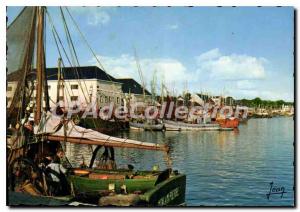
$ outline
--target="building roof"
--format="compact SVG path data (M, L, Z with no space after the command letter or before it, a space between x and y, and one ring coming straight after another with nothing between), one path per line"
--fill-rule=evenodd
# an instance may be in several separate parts
M96 66L83 66L79 67L66 67L62 68L64 76L64 79L68 80L73 79L96 79L116 82L116 79L110 75L103 71L103 70ZM55 68L46 68L46 73L48 81L49 80L57 80L57 67L53 67ZM19 79L21 72L17 71L7 75L7 80L10 81L16 81ZM33 72L37 71L36 70L35 68L32 72Z
M122 89L124 93L129 93L139 94L143 94L143 87L137 82L134 79L130 78L124 78L126 79L120 78L122 79L116 79L116 81L122 83ZM151 94L146 88L145 90L145 94L147 95L151 95Z
M82 67L71 68L73 67L68 67L62 68L63 73L64 75L64 79L68 80L69 79L96 79L108 81L115 81L115 78L108 74L98 67L96 66L80 66ZM48 80L57 80L57 68L47 68L46 71Z
M122 83L122 91L125 93L129 93L139 94L143 94L143 89L141 85L133 79L131 78L125 78L117 79L103 71L103 70L96 66L82 66L80 67L76 67L76 69L71 67L66 67L62 68L65 80L78 79L95 79L120 83ZM46 68L47 81L48 80L57 80L57 67L53 67L55 68ZM20 73L18 72L14 72L9 75L7 75L7 81L14 81L19 79ZM151 95L151 94L146 88L145 90L145 94L147 95ZM35 71L34 69L33 72Z

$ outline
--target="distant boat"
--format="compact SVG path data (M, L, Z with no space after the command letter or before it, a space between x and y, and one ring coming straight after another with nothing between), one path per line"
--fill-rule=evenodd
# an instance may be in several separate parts
M256 118L272 118L272 114L268 114L267 112L256 112L258 113L254 113L253 117Z
M166 131L203 131L218 130L222 130L222 129L219 124L210 123L202 124L194 124L186 123L179 121L164 120L164 124ZM230 130L229 128L226 130Z
M233 118L217 119L216 122L223 128L238 128L238 126L240 122L238 118L235 118L231 117Z
M138 130L153 131L162 131L164 128L164 124L162 123L146 122L141 123L137 122L129 122L130 129L134 130Z
M253 114L253 118L272 118L273 115L270 111L270 113L265 109L259 108L261 109L259 109Z

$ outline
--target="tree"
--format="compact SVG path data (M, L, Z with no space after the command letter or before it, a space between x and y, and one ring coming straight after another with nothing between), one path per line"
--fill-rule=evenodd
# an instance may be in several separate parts
M262 104L262 100L258 97L256 97L256 98L252 100L255 106L257 107Z

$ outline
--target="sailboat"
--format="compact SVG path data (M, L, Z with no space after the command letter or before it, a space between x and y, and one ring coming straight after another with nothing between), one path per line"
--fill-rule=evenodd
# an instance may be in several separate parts
M129 121L129 126L131 130L136 130L155 131L160 131L164 130L164 126L161 120L157 119L159 118L157 117L153 119L146 119L148 118L140 119L131 119L130 123ZM135 47L134 49L135 57L137 68L140 78L142 84L143 92L143 100L145 104L146 102L146 88L143 75L142 72L138 56ZM145 112L145 108L142 108L142 112Z
M116 206L150 206L181 205L185 203L185 196L186 176L169 168L163 171L156 170L144 171L138 171L129 165L127 169L117 169L115 159L114 148L128 148L166 152L170 151L168 146L146 142L109 136L99 132L76 125L72 119L68 119L64 114L60 115L55 114L50 110L46 72L46 58L44 45L45 21L46 7L25 7L7 29L7 82L16 89L8 101L7 114L7 162L8 170L7 181L9 191L7 205L15 205L16 198L21 205L56 205L53 200L58 198L49 192L50 178L51 174L61 178L57 172L47 169L43 161L52 153L60 149L64 150L66 143L89 145L92 149L92 156L89 164L81 167L67 167L66 186L61 195L66 198L68 203L74 200L82 201L89 204L105 206L111 205ZM102 167L95 167L94 163L100 150L105 149L101 157ZM36 69L32 68L35 61ZM59 8L63 16L63 9ZM34 104L30 105L33 98Z
M172 118L173 120L168 119L164 119L163 121L164 125L166 131L229 131L233 130L233 128L224 126L222 124L222 126L218 123L212 123L210 118L204 114L204 111L199 111L195 116L200 118L201 122L197 120L196 121L199 123L195 123L195 118L195 117L191 117L188 114L187 120L176 120L174 116ZM199 98L200 97L192 93L190 101L192 100L200 105L203 105L203 100ZM183 99L184 98L180 97L176 100L178 101L179 100L183 102ZM169 104L170 98L168 96L167 100ZM192 121L188 122L189 116L192 120ZM167 111L169 110L168 108ZM175 110L174 108L173 111ZM198 113L201 112L200 114Z

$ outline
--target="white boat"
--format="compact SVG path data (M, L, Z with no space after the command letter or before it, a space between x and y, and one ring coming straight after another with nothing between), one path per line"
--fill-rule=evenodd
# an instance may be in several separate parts
M164 124L162 123L152 123L146 122L142 123L134 122L129 122L130 129L135 130L144 130L148 131L146 130L153 131L162 131L164 128Z
M219 124L208 123L202 124L191 124L178 121L164 120L164 124L166 132L167 131L205 131L218 130L216 131L223 130L232 130L231 128L225 129L221 128Z

